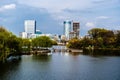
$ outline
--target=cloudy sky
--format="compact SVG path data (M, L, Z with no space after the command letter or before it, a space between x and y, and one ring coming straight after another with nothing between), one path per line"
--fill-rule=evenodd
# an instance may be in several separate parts
M43 33L62 34L63 34L63 21L66 20L71 20L75 21L80 22L80 35L83 36L87 34L87 31L91 29L92 28L98 27L99 28L104 28L112 30L115 30L120 29L120 0L0 0L0 25L3 26L12 32L17 35L19 35L19 32L23 32L24 30L24 20L33 19L37 21L37 29L40 29Z

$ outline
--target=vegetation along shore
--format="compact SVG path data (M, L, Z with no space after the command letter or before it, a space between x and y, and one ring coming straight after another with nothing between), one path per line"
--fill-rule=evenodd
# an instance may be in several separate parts
M83 37L84 38L77 39L79 38L74 38L68 41L66 41L66 45L68 49L72 49L83 50L82 54L86 54L99 55L120 55L120 31L113 31L105 29L95 28L92 29L88 31L88 35ZM50 39L49 37L43 36L31 39L23 39L18 37L12 33L8 31L2 27L0 27L0 62L5 62L6 58L7 58L11 55L17 55L28 54L32 53L36 54L36 52L44 52L48 51L49 52L48 48L52 47L53 45L57 45L57 42ZM45 50L47 51L44 51Z

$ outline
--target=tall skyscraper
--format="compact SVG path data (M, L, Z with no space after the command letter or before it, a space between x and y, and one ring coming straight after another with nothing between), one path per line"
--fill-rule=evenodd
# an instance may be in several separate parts
M24 24L25 28L25 32L28 34L35 34L36 30L36 21L34 20L25 20Z
M75 37L79 38L79 34L80 30L79 27L80 29L80 23L78 22L73 22L73 31L75 35Z
M65 21L64 22L64 34L67 40L69 40L70 36L70 34L69 34L71 30L71 24L72 22L67 20Z
M25 20L24 22L25 30L26 34L27 32L27 38L31 38L31 35L36 33L36 21L34 20Z

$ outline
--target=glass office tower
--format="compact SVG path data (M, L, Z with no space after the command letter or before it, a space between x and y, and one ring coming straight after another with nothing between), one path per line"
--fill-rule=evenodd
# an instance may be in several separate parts
M70 37L71 25L72 22L67 20L65 21L64 22L64 34L67 40L69 40Z

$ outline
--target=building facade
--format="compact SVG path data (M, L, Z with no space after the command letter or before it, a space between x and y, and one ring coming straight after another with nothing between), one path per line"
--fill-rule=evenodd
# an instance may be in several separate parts
M72 22L67 20L68 21L64 21L64 34L67 40L71 39L70 38L70 36L71 26Z
M34 20L25 20L24 24L25 28L25 32L28 33L35 34L36 30L36 21Z
M20 37L23 38L27 38L27 33L25 32L20 32Z
M73 22L73 28L74 36L78 38L79 38L80 28L80 23L78 22Z
M36 21L34 20L25 20L24 24L25 30L25 31L27 34L27 38L28 38L32 35L30 34L35 34L36 32Z

